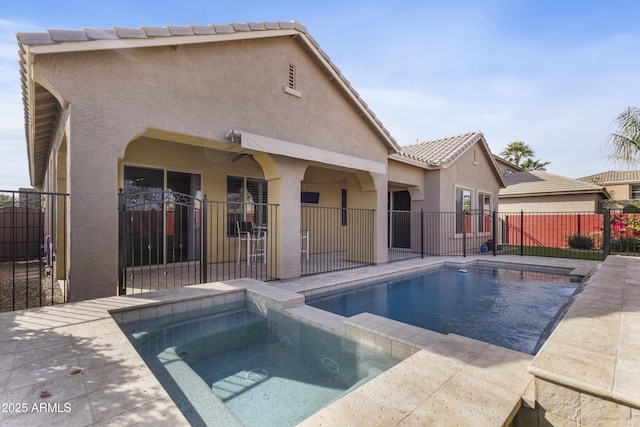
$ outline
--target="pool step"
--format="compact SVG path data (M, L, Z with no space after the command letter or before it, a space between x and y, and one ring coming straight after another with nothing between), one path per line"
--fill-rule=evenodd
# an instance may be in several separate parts
M445 422L449 425L488 425L495 426L508 425L520 407L523 396L534 379L526 370L533 356L452 334L450 334L419 351L365 385L325 408L300 424L304 426L331 425L439 425Z

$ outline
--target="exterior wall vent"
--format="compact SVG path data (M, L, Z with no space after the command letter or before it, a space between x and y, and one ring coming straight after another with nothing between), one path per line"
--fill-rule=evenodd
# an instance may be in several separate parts
M288 64L288 79L287 84L284 88L285 93L300 98L302 93L296 89L296 67L292 64Z
M291 89L296 89L296 73L295 66L291 64L289 64L288 81L288 87Z

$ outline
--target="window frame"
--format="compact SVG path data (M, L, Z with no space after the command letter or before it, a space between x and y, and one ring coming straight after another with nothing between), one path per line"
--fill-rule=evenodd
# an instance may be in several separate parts
M455 228L455 236L463 236L461 218L464 218L465 224L467 226L465 230L467 236L473 235L473 225L470 215L473 209L473 198L474 190L460 186L456 186L454 194ZM468 193L468 199L469 203L467 209L465 209L465 193ZM461 198L457 197L459 192L461 193ZM458 210L460 206L462 209Z
M477 204L478 202L477 210L478 214L477 227L477 235L487 235L491 233L491 212L493 195L490 193L482 191L477 191ZM486 202L488 198L488 203Z
M241 222L251 222L255 225L267 227L268 218L267 215L268 187L268 183L265 179L247 176L233 175L227 175L226 180L227 205L226 212L227 233L228 237L235 237L236 233L236 229L235 225L236 221ZM234 188L240 191L230 191L230 183L233 179L236 181Z

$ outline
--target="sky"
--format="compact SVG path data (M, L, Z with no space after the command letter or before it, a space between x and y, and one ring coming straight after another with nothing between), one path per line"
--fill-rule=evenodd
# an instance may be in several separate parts
M640 25L640 2L633 0L507 0L337 1L331 0L295 2L290 1L144 0L110 0L99 5L86 1L0 0L0 189L11 190L30 186L15 33L63 29L128 27L296 20L304 26L400 145L480 130L494 153L499 154L512 141L523 141L535 151L535 158L548 163L547 172L575 178L625 168L608 161L606 139L613 131L614 119L629 106L640 106Z

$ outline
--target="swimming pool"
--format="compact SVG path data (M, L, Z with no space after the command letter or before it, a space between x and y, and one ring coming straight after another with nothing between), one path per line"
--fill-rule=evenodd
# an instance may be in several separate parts
M335 334L294 319L282 312L270 312L268 318L247 308L236 308L222 312L196 312L192 317L184 313L178 317L128 324L123 328L139 353L192 425L292 426L302 421L334 400L400 362L388 355L355 343Z
M306 304L347 317L364 312L371 313L442 333L453 333L534 355L564 313L564 309L579 288L579 283L572 282L567 272L556 269L525 270L490 266L472 266L463 268L444 267L392 280L380 281L331 294L307 296Z

